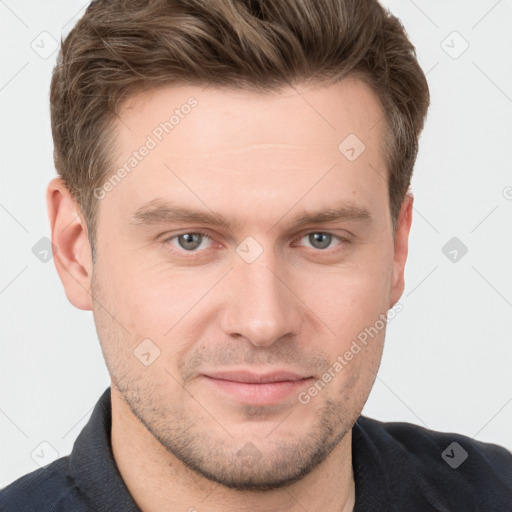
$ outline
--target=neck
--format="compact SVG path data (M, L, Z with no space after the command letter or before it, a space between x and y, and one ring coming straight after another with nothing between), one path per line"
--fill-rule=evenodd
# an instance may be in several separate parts
M112 424L111 441L115 461L127 488L140 509L144 512L155 512L163 510L172 510L192 512L225 512L247 510L256 512L272 510L282 512L310 511L335 512L352 512L355 501L355 489L351 451L352 431L348 432L326 460L299 481L280 489L265 491L241 491L225 487L209 480L191 470L164 448L133 414L117 392L112 386Z

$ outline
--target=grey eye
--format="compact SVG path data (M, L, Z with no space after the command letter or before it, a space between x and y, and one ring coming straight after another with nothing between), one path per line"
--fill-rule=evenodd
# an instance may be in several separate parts
M197 233L186 233L177 236L177 240L179 245L182 249L189 250L194 250L198 248L201 244L204 235Z
M311 233L307 235L310 242L313 247L317 249L324 249L328 247L331 243L333 238L331 234L327 233Z

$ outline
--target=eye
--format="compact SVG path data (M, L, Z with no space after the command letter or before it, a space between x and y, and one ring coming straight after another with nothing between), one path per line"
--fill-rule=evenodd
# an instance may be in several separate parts
M325 232L313 232L307 234L299 240L307 239L310 244L311 248L323 250L328 248L334 240L342 241L343 243L344 239L338 236Z
M169 244L179 251L189 253L197 253L203 250L210 248L213 240L205 233L200 231L198 232L187 232L170 236L162 242L165 244ZM337 240L341 243L336 244L341 246L344 242L348 243L348 240L328 232L310 232L297 240L301 241L305 239L311 248L319 250L325 250L334 247L333 242ZM293 243L294 246L303 244Z
M184 233L172 236L165 240L164 239L164 243L169 243L178 249L183 250L187 252L198 252L197 249L201 248L205 239L212 240L205 233L199 232L192 232L190 233ZM209 248L203 246L202 249Z

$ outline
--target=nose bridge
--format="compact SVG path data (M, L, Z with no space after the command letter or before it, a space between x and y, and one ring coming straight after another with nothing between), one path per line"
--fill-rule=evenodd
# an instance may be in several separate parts
M226 295L228 302L225 306L222 326L226 333L230 335L238 334L243 336L256 345L268 346L278 339L288 334L294 334L298 332L301 317L292 293L285 284L286 280L283 266L279 264L273 251L269 248L264 250L260 245L259 254L255 257L256 246L251 246L249 240L249 250L244 252L248 247L241 244L237 249L241 253L234 256L234 269L230 273L229 290Z

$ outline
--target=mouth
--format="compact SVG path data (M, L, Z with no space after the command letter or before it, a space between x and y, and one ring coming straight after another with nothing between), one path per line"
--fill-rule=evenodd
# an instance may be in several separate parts
M245 371L239 371L209 372L202 375L206 383L222 394L227 395L239 402L248 405L275 405L294 395L296 397L300 390L314 380L314 376L306 376L283 370L264 373L256 373Z

